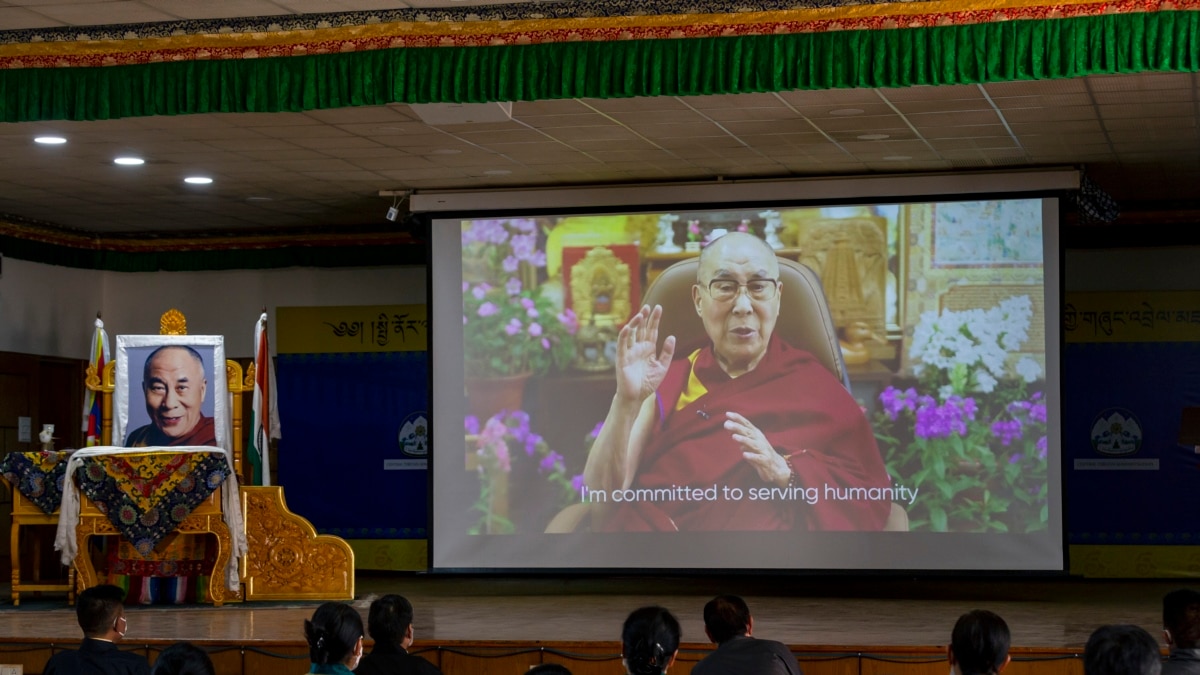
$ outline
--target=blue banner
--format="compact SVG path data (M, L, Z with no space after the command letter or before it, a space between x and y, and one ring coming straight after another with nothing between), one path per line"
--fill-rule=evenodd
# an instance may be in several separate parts
M1064 356L1063 436L1068 538L1074 544L1200 544L1200 456L1193 446L1178 443L1183 408L1200 405L1200 342L1089 342L1066 345Z
M427 537L428 383L428 357L424 350L365 353L279 354L277 358L277 388L283 438L279 441L278 474L291 510L307 518L319 531L351 539L423 539Z

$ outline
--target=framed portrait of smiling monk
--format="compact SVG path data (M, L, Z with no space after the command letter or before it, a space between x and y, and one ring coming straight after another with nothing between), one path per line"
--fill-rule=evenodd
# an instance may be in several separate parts
M118 335L117 340L113 422L113 444L129 447L213 446L229 449L229 417L223 336L161 335Z

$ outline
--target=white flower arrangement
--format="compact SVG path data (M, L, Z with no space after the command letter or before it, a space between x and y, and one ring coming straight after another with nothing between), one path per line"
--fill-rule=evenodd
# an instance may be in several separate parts
M992 392L1001 378L1008 375L1006 363L1009 354L1019 349L1027 339L1032 313L1032 301L1028 295L1009 296L993 308L960 311L924 312L915 328L909 351L910 358L914 361L913 373L920 376L926 367L945 372L950 378L949 388L960 395L969 391ZM1033 359L1025 355L1015 364L1015 373L1026 382L1034 382L1041 374L1041 366Z

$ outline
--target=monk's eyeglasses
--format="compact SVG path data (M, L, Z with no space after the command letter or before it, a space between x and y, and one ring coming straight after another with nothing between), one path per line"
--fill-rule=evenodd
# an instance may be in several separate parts
M776 279L753 279L743 284L733 280L725 279L715 279L709 282L707 286L710 297L719 302L728 302L734 300L744 287L748 295L752 300L761 301L771 300L776 294L780 282Z

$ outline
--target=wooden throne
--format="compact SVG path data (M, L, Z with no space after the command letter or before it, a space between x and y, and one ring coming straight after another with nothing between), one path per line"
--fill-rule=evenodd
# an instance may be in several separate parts
M244 461L242 394L253 394L256 368L252 362L245 370L236 361L226 360L226 375L231 403L230 410L233 470L241 483L241 501L248 551L240 561L241 598L247 601L262 600L350 600L354 598L354 554L346 540L330 535L318 535L309 521L288 510L281 486L250 486L249 463ZM88 366L85 385L101 397L101 445L112 445L113 393L115 389L115 361L106 364L102 373L97 373L95 366ZM161 316L160 335L187 335L186 318L173 308ZM85 580L81 574L78 585L79 591L96 581ZM209 588L223 586L218 579L212 579ZM215 604L220 604L221 598L211 596Z

